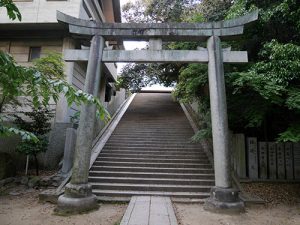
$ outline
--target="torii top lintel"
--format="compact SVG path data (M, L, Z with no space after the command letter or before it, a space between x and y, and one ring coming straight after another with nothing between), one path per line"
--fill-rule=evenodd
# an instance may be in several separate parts
M68 25L69 31L70 33L84 37L84 36L88 37L96 35L101 35L107 40L148 40L152 38L158 38L167 41L203 41L212 36L218 36L224 39L229 39L234 36L242 34L243 32L244 25L258 19L258 11L255 11L246 15L235 19L215 22L197 23L103 23L90 20L85 20L72 17L57 10L57 20Z

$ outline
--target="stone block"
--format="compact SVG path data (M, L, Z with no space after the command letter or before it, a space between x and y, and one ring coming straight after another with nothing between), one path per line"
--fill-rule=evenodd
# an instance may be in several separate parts
M260 142L258 143L259 155L259 178L263 179L267 179L268 173L268 161L267 142Z
M248 139L247 137L247 142L248 160L248 168L249 178L252 179L258 179L258 161L257 144L257 138L253 137L249 137Z
M67 128L66 133L66 138L64 150L63 164L62 169L62 173L64 174L68 173L71 169L73 165L74 154L76 141L76 130L73 128Z
M285 179L285 168L284 151L284 143L277 143L276 148L277 146L277 151L276 149L277 155L277 175L278 179Z
M51 169L57 168L58 163L60 162L64 153L64 148L66 136L66 129L72 127L72 123L55 123L50 133L49 144L48 149L43 156L43 164L46 168Z
M269 178L272 179L276 179L277 177L277 165L276 158L277 160L276 153L276 143L274 142L269 142L268 145L268 152L269 164L268 169L269 167Z
M293 146L293 150L294 166L294 175L295 179L300 179L300 143L294 143Z
M28 187L32 188L38 186L40 182L40 178L37 176L33 176L35 177L31 177L28 182Z
M203 208L206 210L218 213L237 213L244 212L245 208L244 202L239 198L239 194L238 190L231 188L225 188L213 187L211 190L210 196L211 197L206 200Z
M294 175L293 162L293 143L286 143L284 144L285 150L285 162L286 178L289 179L294 179Z
M235 171L238 177L241 178L246 178L246 155L245 142L245 138L244 134L234 134L233 137L233 141L234 157L234 165Z

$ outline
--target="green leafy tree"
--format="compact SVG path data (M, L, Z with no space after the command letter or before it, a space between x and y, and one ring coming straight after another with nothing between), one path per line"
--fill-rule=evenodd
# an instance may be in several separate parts
M182 21L184 13L192 10L194 5L200 1L190 0L136 0L138 1L130 2L126 3L122 8L123 17L126 22L137 22L141 23L146 22L144 23L151 22L178 22Z
M56 78L63 76L63 68L62 64L59 65L54 62L62 62L61 56L57 54L55 55L51 54L45 59L39 59L33 67L24 67L17 64L11 56L3 52L0 52L0 100L0 115L1 119L0 128L0 135L19 134L24 140L33 139L37 140L32 133L5 126L3 122L4 116L4 110L8 105L12 105L19 99L17 98L26 96L30 101L34 108L37 108L41 106L47 107L52 98L56 103L62 93L67 100L69 106L74 103L78 106L82 104L95 104L97 108L97 113L101 119L106 121L110 119L109 113L107 111L101 103L100 100L92 95L76 89L64 80ZM53 76L51 78L49 70L53 72Z
M38 177L39 173L39 166L37 156L38 154L47 150L48 144L48 137L47 135L51 129L51 120L53 117L53 113L48 108L44 108L38 107L40 108L34 108L29 112L24 112L22 115L24 116L19 116L16 114L12 115L15 119L14 123L21 129L32 133L38 138L38 142L31 140L24 140L18 145L16 150L22 154L29 156L33 156L35 162L36 174Z

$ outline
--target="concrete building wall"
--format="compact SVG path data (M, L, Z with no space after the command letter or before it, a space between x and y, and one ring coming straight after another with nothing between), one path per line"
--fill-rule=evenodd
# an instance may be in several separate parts
M16 62L24 66L30 66L33 64L29 60L30 47L41 47L41 58L48 52L56 52L63 53L64 50L77 48L81 45L77 41L69 37L61 35L53 35L60 38L49 38L41 32L41 38L37 38L36 36L23 38L23 35L9 37L5 35L1 37L1 33L7 28L11 29L9 26L26 29L27 26L31 28L33 24L36 25L40 24L41 28L45 26L50 29L49 24L54 24L57 28L56 9L72 16L84 19L91 19L102 21L115 22L115 16L114 10L116 6L114 2L118 2L118 0L110 0L106 1L100 0L40 0L19 0L16 4L22 15L22 22L9 20L5 8L0 8L0 24L1 28L0 35L0 49L11 54L15 58ZM49 135L49 147L46 153L41 154L39 159L43 167L55 168L63 155L65 139L65 130L69 127L73 126L70 122L70 117L79 110L79 106L73 105L68 107L66 99L62 97L56 104L52 101L51 106L55 112L55 116L53 120L52 129ZM84 85L87 63L81 63L65 62L65 78L68 83L73 85L77 89L83 89ZM104 103L106 78L103 77L99 93L100 98L104 105L108 107L108 110L112 115L125 98L125 93L121 92L116 95L109 103ZM9 139L0 138L0 152L14 152L17 141L16 136ZM110 73L112 78L116 80L117 74L117 70L115 65L106 63L105 73ZM105 124L99 120L95 130L96 136ZM10 112L23 111L28 109L23 107L18 109L11 109ZM22 162L23 158L18 157L16 160ZM19 154L12 153L15 158Z

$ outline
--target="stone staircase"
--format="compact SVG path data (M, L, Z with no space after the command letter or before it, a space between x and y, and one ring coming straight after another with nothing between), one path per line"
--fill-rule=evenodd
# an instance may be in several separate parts
M127 201L134 195L150 195L169 196L179 201L184 200L202 201L209 196L210 189L214 184L214 173L211 165L199 144L194 144L190 142L190 138L194 133L182 109L179 104L173 101L170 93L142 93L137 94L118 125L91 168L89 175L89 181L92 185L93 189L93 193L97 195L100 200L121 200Z

